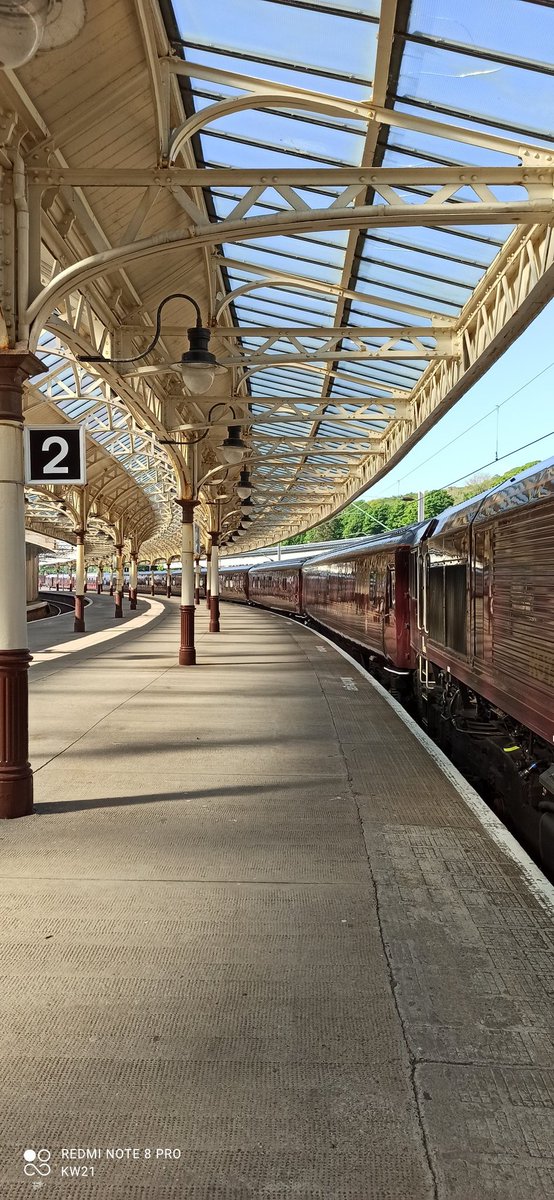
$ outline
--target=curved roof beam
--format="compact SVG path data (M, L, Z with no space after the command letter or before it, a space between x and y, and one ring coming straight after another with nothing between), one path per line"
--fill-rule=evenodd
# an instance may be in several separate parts
M285 277L283 273L268 274L264 278L251 281L241 285L227 293L216 312L215 316L216 322L220 319L222 313L239 297L260 288L271 288L282 289ZM343 293L348 298L355 298L360 302L385 308L407 312L427 318L432 319L435 314L426 309L392 300L388 300L375 295L348 290ZM301 282L296 280L291 276L286 282L286 288L305 293L342 294L342 289L316 280ZM242 269L249 270L249 264L244 264Z
M551 222L554 214L552 180L541 177L535 192L535 172L516 170L494 169L490 181L481 175L478 186L480 197L470 201L451 202L458 191L472 182L464 176L472 173L456 172L457 182L445 182L450 172L427 172L428 183L435 178L441 190L421 203L404 203L389 184L377 183L378 175L373 172L373 189L386 197L386 203L351 207L351 203L367 186L365 177L356 176L356 171L344 171L337 179L345 191L326 208L313 209L300 200L287 183L287 191L292 193L289 203L298 200L298 206L269 216L246 217L245 212L256 203L260 190L278 186L279 175L275 175L260 185L255 185L237 206L231 219L212 224L198 224L192 234L169 230L145 239L92 255L64 269L41 291L28 307L26 317L30 325L30 350L36 350L40 333L58 302L71 291L82 288L92 279L158 254L225 242L234 243L278 234L284 236L306 230L324 229L329 231L393 227L418 227L436 225L499 224L530 224ZM497 186L503 183L522 186L529 198L506 202L496 199L489 186L493 179ZM302 171L295 186L300 188L307 185L300 180L309 177Z
M234 97L217 102L196 113L174 131L169 149L169 166L173 165L180 151L190 142L193 137L208 125L226 116L248 109L262 109L269 106L273 108L306 109L333 116L354 117L367 123L372 116L367 105L333 97L309 96L292 90L280 95L267 93Z
M537 151L546 161L553 162L553 147L537 145L490 132L466 127L411 114L368 101L353 105L349 115L366 121L409 130L514 156L520 160L536 161ZM338 97L330 97L322 93L312 93L300 88L290 88L283 84L238 73L221 70L211 65L192 62L173 57L161 60L172 74L222 83L250 91L249 102L241 107L282 107L297 108L308 107L308 100L320 114L331 113L330 103L348 105L348 101ZM185 122L173 134L173 142L189 123ZM216 105L202 111L208 114ZM282 97L287 103L280 103Z

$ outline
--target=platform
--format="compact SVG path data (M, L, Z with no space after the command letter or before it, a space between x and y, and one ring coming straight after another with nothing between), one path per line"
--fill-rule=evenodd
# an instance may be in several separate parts
M198 667L178 668L178 601L156 601L160 611L140 610L115 639L108 597L91 605L98 641L81 650L68 629L71 652L50 654L41 629L40 659L31 670L31 722L36 814L2 825L0 1045L1 1189L10 1198L28 1197L38 1181L44 1197L141 1198L192 1200L296 1197L301 1200L544 1200L554 1195L553 945L549 890L468 788L463 794L378 690L329 644L309 630L266 612L224 605L221 635L208 635L205 605L197 613ZM51 1175L43 1180L22 1174L25 1145L50 1150ZM78 1180L60 1176L62 1166L86 1166L95 1174ZM60 1158L61 1148L99 1150L98 1158ZM50 644L65 641L60 617ZM123 1150L121 1159L106 1159L107 1148Z

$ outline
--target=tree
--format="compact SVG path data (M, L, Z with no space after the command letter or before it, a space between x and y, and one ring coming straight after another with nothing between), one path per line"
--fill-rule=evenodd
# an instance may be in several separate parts
M425 497L424 511L427 518L437 516L445 510L453 505L454 501L452 494L448 491L444 489L436 489L428 491Z
M340 536L344 538L351 538L359 536L365 532L365 524L367 505L357 501L356 506L352 505L346 508L343 513L338 515L342 518L342 531Z
M313 543L323 541L330 541L340 539L342 535L341 525L341 521L339 517L329 519L312 529L307 531L305 535L306 543Z

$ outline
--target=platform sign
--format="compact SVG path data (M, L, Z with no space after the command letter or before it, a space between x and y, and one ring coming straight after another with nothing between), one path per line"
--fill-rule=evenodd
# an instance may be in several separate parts
M52 426L26 426L24 431L25 439L25 483L30 484L86 484L86 447L84 426L67 424Z

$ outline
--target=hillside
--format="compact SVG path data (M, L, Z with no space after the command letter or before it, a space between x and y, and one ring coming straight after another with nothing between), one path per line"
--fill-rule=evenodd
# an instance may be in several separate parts
M367 501L357 501L346 508L339 514L308 531L287 539L285 545L304 544L328 540L336 540L381 532L385 529L394 529L417 521L417 497L409 498L399 496ZM476 476L460 487L430 490L425 495L425 517L436 516L447 508L497 486L522 471L536 465L536 462L529 462L502 474Z

